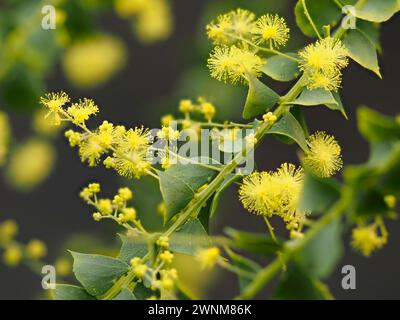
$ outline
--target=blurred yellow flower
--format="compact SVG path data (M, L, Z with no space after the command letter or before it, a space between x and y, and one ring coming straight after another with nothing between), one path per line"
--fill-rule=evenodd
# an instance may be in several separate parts
M37 139L32 139L17 147L11 154L10 159L7 169L7 173L8 183L18 189L25 190L29 190L35 187L47 179L53 168L56 154L52 145L44 141Z
M26 247L26 254L28 258L34 260L38 260L46 256L47 252L47 247L44 242L40 240L34 239L29 241Z
M124 66L127 55L123 42L119 39L113 36L102 34L101 34L76 43L66 50L62 63L65 73L68 79L76 86L84 88L93 88L107 81L119 71Z
M14 244L7 247L6 248L3 254L3 259L5 264L11 267L15 266L19 264L23 257L23 253L19 245Z
M6 244L12 240L16 235L18 232L18 226L14 220L6 220L0 224L0 245L2 245Z

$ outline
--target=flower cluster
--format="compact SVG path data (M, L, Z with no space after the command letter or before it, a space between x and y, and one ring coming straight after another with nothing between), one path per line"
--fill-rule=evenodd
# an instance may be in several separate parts
M383 247L387 242L387 232L383 224L379 225L377 223L373 223L375 224L358 226L352 230L352 241L351 243L353 247L362 253L366 257L370 256L374 251L379 249ZM378 233L380 228L380 234Z
M240 200L243 204L244 208L253 213L270 217L273 215L278 215L286 222L288 230L301 230L306 217L306 212L298 210L298 203L303 185L303 168L297 168L294 164L284 163L276 172L255 172L244 178L243 183L239 191Z
M35 239L30 240L26 245L24 245L16 241L15 238L18 232L18 226L14 220L5 220L0 225L0 249L3 249L3 260L5 264L11 267L17 266L24 258L27 261L37 261L41 259L46 256L47 252L47 247L41 240Z
M100 184L96 183L91 183L81 191L80 196L86 203L95 207L96 209L92 216L95 221L99 221L103 219L112 219L125 227L129 230L133 229L131 225L132 223L140 232L145 232L137 215L136 209L132 207L127 206L127 202L133 199L133 192L128 188L120 188L117 193L112 199L106 198L98 198L98 195L101 190Z
M349 53L348 51L340 40L329 37L327 37L307 46L304 50L300 51L299 55L301 59L300 64L300 68L307 76L308 82L307 84L309 89L313 89L322 88L331 91L337 91L341 83L341 70L348 65L348 57Z
M160 292L161 296L165 295L165 292L172 292L175 287L178 277L178 273L176 269L171 267L174 259L174 254L169 251L169 241L168 237L162 236L155 242L160 252L159 253L153 264L146 263L145 259L139 257L135 257L130 260L130 262L133 273L139 282L143 282L148 283L152 291Z
M49 109L47 116L51 116L55 119L54 124L58 124L62 121L66 121L71 122L83 131L79 132L72 130L68 130L65 134L68 139L71 146L78 146L80 158L84 162L88 162L89 166L96 166L100 161L103 155L110 154L103 162L107 168L111 168L118 172L122 176L139 178L144 175L148 174L151 169L151 159L150 146L152 139L148 129L141 127L136 127L132 129L128 129L121 125L116 126L105 120L99 127L92 131L87 128L86 121L92 116L97 114L99 109L94 101L85 98L65 109L64 105L71 100L63 91L59 93L51 93L41 99L42 104Z

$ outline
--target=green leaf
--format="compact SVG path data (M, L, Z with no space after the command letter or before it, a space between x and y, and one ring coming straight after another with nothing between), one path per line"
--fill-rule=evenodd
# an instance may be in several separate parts
M331 0L306 0L305 2L308 11L319 33L322 35L324 31L323 27L327 25L334 26L340 21L342 15L341 11L335 3ZM295 10L295 15L297 24L302 32L307 36L312 37L316 37L316 34L307 17L301 0L299 0L296 5Z
M295 117L291 113L287 113L275 124L271 127L267 134L274 134L284 136L289 138L296 142L305 152L309 151L305 135L303 129Z
M320 231L312 241L308 243L304 249L299 253L296 259L309 273L318 278L325 278L330 276L335 269L343 254L342 231L342 226L341 221L337 219Z
M316 176L309 172L306 172L304 180L304 184L300 199L299 210L310 210L313 214L318 213L323 213L335 203L339 199L340 195L340 183L333 179L326 179L320 178Z
M78 281L80 282L90 295L99 296L107 292L118 278L128 271L129 267L125 262L106 256L79 253L75 252L71 252L74 259L73 271Z
M137 300L135 296L128 288L125 288L121 290L121 292L112 300Z
M225 233L231 237L233 242L234 247L253 253L258 255L269 256L274 254L281 249L283 244L280 241L276 242L269 236L266 234L238 231L234 229L230 228L226 228Z
M382 51L382 48L380 40L380 25L375 23L363 20L358 20L356 25L357 29L367 37L374 45L376 49L380 52Z
M312 90L304 89L298 98L293 101L294 102L290 102L287 104L292 104L304 106L328 105L336 105L338 104L331 92L323 89L322 88L320 89L316 89Z
M274 298L280 300L322 300L325 298L321 293L316 284L316 280L301 268L297 266L291 266L287 272L282 275L278 286L274 294Z
M181 253L189 255L194 255L203 247L208 247L212 245L211 240L203 226L201 222L197 219L194 219L187 222L176 232L170 237L170 244L169 249L174 252Z
M247 273L254 273L254 277L261 269L261 268L257 263L228 249L227 252L229 257L232 261L233 265ZM241 291L249 285L252 279L250 279L247 277L242 276L238 273L239 285Z
M144 238L139 236L127 236L119 234L120 239L121 237L122 245L120 251L117 258L118 259L128 264L133 257L138 257L142 258L146 255L148 251L148 247L146 242Z
M336 102L335 104L326 104L326 105L329 109L334 110L340 111L345 118L346 119L348 119L348 117L343 104L339 93L337 92L331 92Z
M400 140L400 124L396 122L396 120L390 117L381 114L374 110L364 106L357 109L357 116L358 128L364 138L371 142L383 142Z
M273 79L279 81L287 82L295 79L299 76L299 72L298 63L293 60L279 55L278 55L268 58L266 63L260 70L267 75ZM297 54L291 53L286 53L290 56L296 58L298 57Z
M384 22L388 20L396 13L400 10L400 8L398 0L367 0L363 1L361 5L356 6L356 16L361 19L373 22L377 22L379 23Z
M143 283L141 282L135 285L134 291L134 295L137 299L138 300L145 300L150 297L154 295L153 291L149 288L145 287Z
M345 37L343 41L345 46L349 52L349 56L355 61L365 68L371 70L381 78L382 78L379 65L378 60L377 50L375 46L368 38L368 37L358 30L354 29L355 30L349 30Z
M167 208L167 218L169 219L186 207L193 198L199 188L210 181L216 176L217 172L214 170L193 164L178 164L165 171L157 171L160 179L160 189Z
M279 95L255 77L253 76L249 76L249 89L248 94L242 116L245 119L250 119L264 113L275 105L279 99Z
M96 298L88 294L84 288L72 285L62 284L57 284L55 289L54 292L54 300L95 300Z

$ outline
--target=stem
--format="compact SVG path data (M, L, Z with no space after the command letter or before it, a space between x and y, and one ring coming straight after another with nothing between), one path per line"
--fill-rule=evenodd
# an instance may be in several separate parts
M275 235L273 226L270 223L267 217L265 216L263 216L263 218L268 228L270 234L274 242L277 243L277 239Z
M283 251L281 256L277 258L265 268L260 271L253 280L243 291L237 298L240 299L250 299L256 295L281 269L282 263L286 263L299 252L312 240L318 235L321 230L335 220L341 217L345 212L345 201L341 200L334 205L330 211L314 224L312 228L309 229L304 238L295 242L291 246L287 246Z
M322 38L309 12L307 8L305 0L302 0L303 10L304 8L304 13L306 16L314 31L318 37L319 39L323 39Z

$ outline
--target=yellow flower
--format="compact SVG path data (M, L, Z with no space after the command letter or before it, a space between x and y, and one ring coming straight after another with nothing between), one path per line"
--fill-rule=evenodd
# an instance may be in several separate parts
M353 229L352 234L352 240L351 245L356 249L360 251L363 255L367 257L371 255L371 253L378 249L382 248L387 242L387 236L379 236L377 232L377 226L374 224L370 225L364 226L359 226Z
M173 30L173 22L171 10L167 0L146 0L147 4L146 8L137 15L136 20L134 25L134 29L139 39L144 43L151 43L169 38Z
M18 265L22 259L23 255L20 246L16 245L11 245L7 247L6 248L3 254L3 259L5 264L11 267Z
M6 113L0 111L0 168L3 164L4 165L8 151L10 136L10 128L9 121L8 117Z
M308 138L309 152L304 155L302 159L304 164L310 168L317 175L324 178L333 176L337 172L342 168L343 162L341 156L341 148L340 146L333 136L328 135L323 132L317 132Z
M183 99L185 100L181 100L179 104L179 111L183 113L187 113L192 112L195 110L195 107L193 103L190 99Z
M168 248L169 246L169 238L165 236L160 236L156 242L157 245L163 248Z
M396 207L397 202L397 198L393 195L385 195L384 200L387 205L390 209L395 209Z
M198 261L199 261L203 269L211 269L217 262L220 256L220 252L219 248L215 247L210 247L212 248L203 249L199 251L196 257Z
M342 69L348 65L348 57L349 53L340 40L328 37L309 45L299 53L301 60L300 65L300 69L312 75L315 72L321 72L330 77L339 73Z
M262 215L271 216L274 214L279 215L286 222L289 229L297 228L303 221L305 217L305 213L297 211L297 207L303 184L303 170L291 164L285 163L275 172L255 172L245 178L239 192L240 199L243 204L244 208L253 213Z
M93 88L107 81L124 66L126 58L126 50L122 41L115 37L101 34L78 42L69 47L65 53L62 63L64 71L68 79L76 86L84 88Z
M137 216L136 210L133 208L124 208L122 211L122 213L118 215L118 222L123 224L124 223L131 221L135 221Z
M55 126L51 123L45 118L47 111L44 109L40 109L35 112L33 116L32 126L35 132L42 135L52 137L56 135L60 130L64 126ZM0 126L1 128L1 123Z
M11 155L8 167L7 168L7 174L8 182L15 188L23 190L28 190L33 188L42 183L50 174L53 168L55 160L55 152L53 146L46 142L36 139L32 139L17 147Z
M72 106L67 109L67 113L73 118L72 122L77 125L84 125L85 121L87 121L91 115L96 115L99 111L98 107L94 102L94 101L90 99L84 98L85 99L78 102L80 103L73 103Z
M269 112L265 114L264 113L263 118L264 122L273 124L274 123L277 121L277 117L271 112Z
M123 199L126 201L131 200L133 198L133 194L131 190L130 189L125 187L126 188L120 188L118 191L118 195Z
M248 74L257 77L261 76L260 68L265 64L265 60L264 60L248 49L244 49L234 46L230 47L216 47L208 60L208 65L212 77L220 81L228 82L229 81L234 84L240 81L246 83L247 83Z
M14 220L6 220L0 224L0 245L2 245L6 244L12 240L16 235L18 232L18 226Z
M311 90L317 89L321 88L328 91L333 91L337 92L341 85L342 80L341 75L340 73L325 74L325 73L316 71L311 74L309 74L308 79L307 88Z
M64 112L62 108L65 104L69 102L70 100L69 96L64 92L60 91L62 92L54 93L49 93L44 96L46 97L41 97L40 102L41 104L47 108L48 108L48 112L45 116L45 119L46 118L50 117L52 121L51 122L52 124L57 126L61 124L61 121L60 112Z
M29 259L36 260L43 258L47 253L47 248L45 244L41 241L36 239L30 240L26 247L26 254Z
M213 21L209 24L208 24L206 28L208 37L216 44L227 44L231 41L228 35L232 26L231 20L231 16L227 14L225 14L217 17L216 21Z
M135 257L130 260L130 263L134 273L138 278L142 278L144 277L146 273L148 268L147 268L146 264L144 264L140 258L136 257Z
M72 271L72 266L70 260L66 258L61 258L56 260L55 265L56 271L58 276L68 276Z
M290 31L286 24L285 20L277 15L266 14L260 17L256 22L256 25L251 32L255 35L254 39L257 44L267 43L271 46L277 47L285 45L289 38L289 33Z
M255 14L247 10L239 9L235 10L237 11L233 11L228 14L230 18L232 32L233 34L242 38L250 38L251 34L251 32L254 27Z
M80 196L80 197L86 201L90 200L90 199L98 193L100 192L100 184L96 183L91 183L81 191Z
M174 117L170 114L168 114L166 115L161 118L161 122L162 126L170 126L171 122L175 121L174 120Z
M161 261L162 261L168 264L172 263L174 256L170 251L167 250L163 252L160 255L160 257Z
M97 205L97 207L100 213L104 216L110 215L113 211L113 209L112 204L110 199L99 199Z
M215 115L216 114L216 110L215 106L211 103L204 100L205 99L200 99L200 112L203 114L207 121L211 121Z
M69 141L69 143L71 147L80 146L82 141L82 137L80 133L72 130L69 130L65 132L65 137L67 137Z
M248 147L253 147L257 142L258 141L254 134L250 134L245 137L246 143Z

